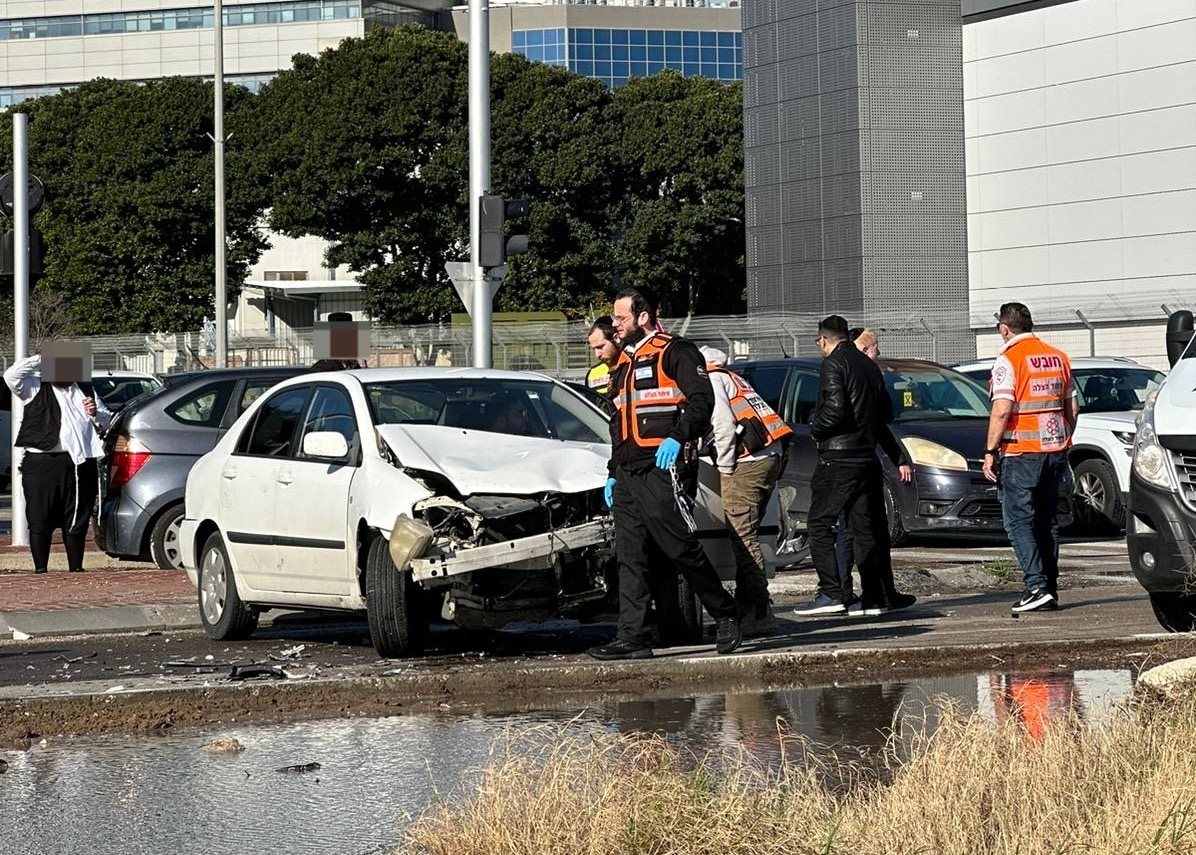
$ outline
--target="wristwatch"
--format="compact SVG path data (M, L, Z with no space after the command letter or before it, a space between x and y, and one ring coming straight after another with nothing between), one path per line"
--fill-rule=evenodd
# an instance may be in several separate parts
M985 456L990 455L995 457L999 456L1000 450L999 446L996 448L990 448L985 450Z

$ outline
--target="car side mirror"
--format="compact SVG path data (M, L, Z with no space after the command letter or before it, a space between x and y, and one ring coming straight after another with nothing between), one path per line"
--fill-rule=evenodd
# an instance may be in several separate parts
M1196 346L1192 343L1194 323L1192 311L1182 310L1172 313L1169 317L1166 330L1166 345L1169 364L1173 367L1181 357L1189 357L1196 356Z
M348 458L349 452L348 444L343 435L333 431L319 431L306 434L303 440L303 454L307 457L332 460L344 460Z

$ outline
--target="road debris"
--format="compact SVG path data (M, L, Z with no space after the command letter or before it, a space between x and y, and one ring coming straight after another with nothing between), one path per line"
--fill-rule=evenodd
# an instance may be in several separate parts
M231 668L228 679L236 681L263 678L274 679L290 679L291 675L280 665L269 666L261 665L236 665Z
M14 641L26 641L32 639L32 635L28 634L17 629L12 629L12 637Z
M223 737L215 740L207 745L204 750L208 753L213 754L226 754L243 752L246 748L234 737Z
M271 653L269 658L276 661L292 660L300 658L303 652L306 648L306 644L300 644L293 647L282 650L276 655Z
M279 773L296 775L299 774L304 774L317 771L321 768L320 762L312 762L307 764L291 765L274 770Z
M95 658L97 654L94 651L83 655L73 657L69 657L59 654L51 658L55 661L60 661L69 664L74 664L88 659Z

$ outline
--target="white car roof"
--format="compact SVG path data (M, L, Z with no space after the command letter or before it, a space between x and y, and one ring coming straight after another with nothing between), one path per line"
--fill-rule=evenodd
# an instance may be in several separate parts
M1153 371L1158 370L1128 357L1073 357L1069 360L1073 369L1079 368L1098 369L1131 368L1140 368ZM959 364L952 367L956 370L963 372L991 368L996 357Z
M316 378L327 379L347 375L356 378L363 383L372 383L411 380L450 379L483 379L553 381L549 376L533 372L508 370L489 368L420 366L422 367L388 368L372 368L302 374L290 379L294 382Z

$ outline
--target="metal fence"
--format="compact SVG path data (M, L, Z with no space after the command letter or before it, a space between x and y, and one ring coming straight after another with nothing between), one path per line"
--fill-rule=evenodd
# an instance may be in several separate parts
M762 316L719 316L661 319L665 328L704 345L716 346L734 359L817 354L814 338L821 314L791 313ZM586 342L589 320L497 324L493 325L493 365L498 368L538 371L565 379L580 378L594 361ZM200 369L213 365L211 333L197 332L97 336L78 339L90 343L96 370L119 369L161 374ZM885 355L950 361L974 356L974 339L964 313L928 318L913 312L889 312L851 321L878 329ZM370 366L382 367L429 365L472 365L472 331L469 323L374 327L371 331ZM231 336L227 347L230 366L307 365L315 360L312 329L302 329L261 336Z

